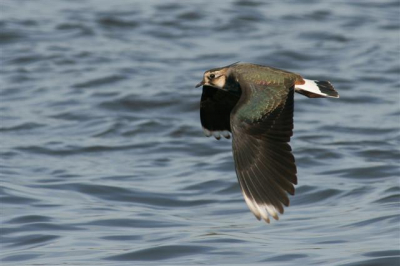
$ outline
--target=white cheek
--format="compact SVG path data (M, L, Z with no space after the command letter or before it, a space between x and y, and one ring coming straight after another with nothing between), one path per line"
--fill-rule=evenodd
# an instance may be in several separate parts
M225 85L225 78L222 78L218 79L215 83L215 85L219 88L223 88Z

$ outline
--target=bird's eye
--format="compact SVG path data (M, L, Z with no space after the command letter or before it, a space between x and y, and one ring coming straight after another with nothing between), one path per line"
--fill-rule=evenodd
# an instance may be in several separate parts
M215 74L210 74L210 76L208 76L212 79L215 78Z

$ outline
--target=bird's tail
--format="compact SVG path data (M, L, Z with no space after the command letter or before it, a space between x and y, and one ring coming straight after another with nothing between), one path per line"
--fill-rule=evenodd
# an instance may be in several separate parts
M301 85L295 85L295 91L298 93L310 98L323 98L328 97L335 98L339 98L339 96L338 92L337 92L329 81L324 81L310 80L304 79L305 83Z

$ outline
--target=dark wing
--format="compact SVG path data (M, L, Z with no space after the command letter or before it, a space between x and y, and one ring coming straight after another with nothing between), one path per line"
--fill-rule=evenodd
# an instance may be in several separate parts
M204 131L207 136L214 134L218 140L222 131L225 137L229 138L230 136L228 132L231 132L230 119L230 114L239 99L240 95L236 95L223 90L219 89L209 86L203 86L203 91L200 104L200 113L201 123Z
M265 89L246 87L241 84L243 95L245 90L253 92L239 101L232 114L231 119L233 138L233 150L236 170L239 182L247 204L258 220L262 218L269 223L269 215L278 220L278 212L283 214L283 205L289 206L289 199L287 193L294 195L294 188L293 184L297 184L296 167L294 157L291 152L291 148L288 143L292 134L293 127L294 87L287 88L283 85L268 85Z

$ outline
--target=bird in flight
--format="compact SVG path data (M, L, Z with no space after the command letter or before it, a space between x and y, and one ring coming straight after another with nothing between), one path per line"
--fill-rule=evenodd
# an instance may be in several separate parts
M279 219L278 214L283 214L284 210L283 206L289 206L288 194L294 195L297 178L297 172L294 158L289 144L293 131L294 91L310 98L340 97L329 81L308 80L297 74L270 67L247 63L235 63L225 67L211 69L206 71L201 82L196 87L204 86L200 104L200 115L202 127L206 136L213 136L219 140L222 136L229 139L232 134L232 144L236 173L246 203L258 220L264 219L269 224L271 215L275 220Z

